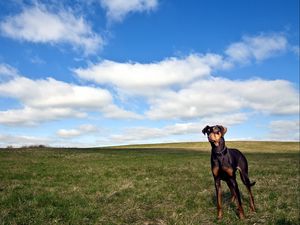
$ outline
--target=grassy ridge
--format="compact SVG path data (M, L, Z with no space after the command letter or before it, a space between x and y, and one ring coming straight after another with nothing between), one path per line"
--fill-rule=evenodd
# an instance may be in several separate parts
M237 148L244 152L264 152L275 153L294 152L298 152L300 147L299 142L282 142L260 141L226 141L226 145L230 148ZM163 148L170 149L189 150L206 151L210 151L211 148L209 142L183 142L179 143L174 143L152 144L130 145L111 147L108 148L115 149L156 149L154 148L161 149L165 149Z
M207 151L208 145L203 143L203 151L195 151L190 147L196 143L183 144L185 150L178 150L180 144L175 144L177 148L173 148L169 146L154 146L145 148L130 146L111 149L46 149L6 150L0 151L0 224L173 224L217 224L216 213L214 187L209 164L210 155ZM270 143L245 144L242 147L258 147L269 151L262 153L245 152L250 166L250 179L258 182L253 189L258 210L256 214L250 214L248 197L247 192L243 185L239 182L247 218L244 222L240 222L235 213L235 206L229 203L230 194L227 187L223 184L224 200L224 220L218 224L299 224L299 155L296 148L300 143L283 143L277 153L269 153ZM238 147L229 142L227 146Z

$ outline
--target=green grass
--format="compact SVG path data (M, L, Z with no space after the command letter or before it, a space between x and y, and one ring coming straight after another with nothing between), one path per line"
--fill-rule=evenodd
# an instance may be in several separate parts
M299 143L243 142L228 142L228 147L238 147L245 152L249 163L251 180L258 181L253 189L258 213L250 214L249 209L249 204L247 191L238 178L247 219L241 222L236 215L236 207L229 202L230 196L228 188L223 182L223 197L224 218L220 223L216 219L216 212L214 186L210 170L210 156L208 143L184 143L144 146L130 146L114 148L92 149L36 149L0 150L0 224L176 224L286 224L299 224ZM204 151L194 151L198 148Z

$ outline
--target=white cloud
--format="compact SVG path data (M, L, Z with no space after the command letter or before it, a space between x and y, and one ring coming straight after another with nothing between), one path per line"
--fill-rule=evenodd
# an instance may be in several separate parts
M300 141L300 135L299 130L300 125L299 120L275 120L277 121L272 121L269 126L270 130L269 138L273 140L283 140L296 141Z
M121 98L127 95L133 97L141 96L145 98L149 109L145 111L146 117L152 119L192 119L218 115L230 112L239 112L242 110L249 110L261 113L286 115L299 113L299 94L295 87L289 81L279 80L269 80L257 79L240 81L221 78L212 75L214 71L222 69L227 69L233 66L230 62L225 60L222 56L214 54L200 55L196 54L192 54L184 58L170 58L157 62L145 64L128 62L124 63L115 62L106 60L94 65L91 65L87 68L82 68L74 69L75 74L83 79L90 80L100 84L109 84L114 88ZM268 53L264 53L260 56L260 59Z
M127 1L121 0L100 0L102 7L106 9L107 11L107 15L108 19L112 22L119 22L123 20L127 14L131 13L136 12L150 11L155 9L158 5L158 0L125 0Z
M84 124L86 125L82 125L75 129L61 129L57 131L57 135L60 137L65 138L72 138L88 134L94 133L98 131L98 128L93 125L89 124Z
M111 104L104 107L102 108L102 112L103 112L105 117L111 119L141 119L144 117L141 115L137 114L134 112L129 111L121 108L115 105Z
M87 115L83 112L77 111L73 109L69 108L34 108L26 106L24 108L20 109L12 109L4 111L0 111L0 124L8 125L13 126L21 126L19 125L32 126L47 121L56 120L66 118L81 118L86 116Z
M229 112L237 112L250 109L257 112L271 114L295 114L299 113L299 94L289 81L277 80L270 81L258 79L254 80L238 81L234 81L222 78L212 78L210 79L200 80L184 88L177 92L173 91L174 92L163 93L159 96L150 100L151 104L150 110L146 113L149 118L156 119L190 119L225 114Z
M120 118L138 118L139 116L132 112L129 112L114 105L112 95L105 89L70 84L50 78L38 80L32 80L25 77L18 76L5 83L0 83L0 96L10 97L19 100L24 107L21 109L11 109L4 111L0 111L0 123L8 125L34 125L45 121L54 120L65 118L84 117L91 111L103 113L105 117Z
M3 64L4 63L0 64L0 83L11 79L17 76L18 76L18 72L16 68L9 66L11 65Z
M25 77L18 77L4 84L0 84L0 95L4 95L10 97L16 98L26 105L31 107L38 108L52 107L59 108L69 108L67 107L75 108L100 108L111 103L112 101L112 97L108 91L103 89L97 88L74 85L70 84L50 78L38 80L32 80Z
M5 147L9 146L18 147L34 145L49 145L51 142L51 140L47 138L30 136L20 135L14 135L4 134L0 134L0 147Z
M227 48L225 52L229 56L229 60L240 63L247 63L252 60L261 61L282 52L286 51L288 47L288 42L285 36L280 34L262 34L262 35L250 37L251 36L244 36L241 42L233 43Z
M300 55L300 47L298 46L290 46L290 50L299 57Z
M210 115L201 119L201 123L206 125L213 124L221 124L225 126L225 127L229 127L233 125L240 124L241 124L246 121L247 121L250 115L246 113L235 112L237 113L222 114Z
M53 44L64 43L69 43L75 48L81 48L86 54L95 53L104 43L102 38L97 34L93 32L91 26L81 17L76 17L69 11L61 9L57 12L52 12L46 9L46 7L42 5L38 5L24 9L20 14L6 17L0 24L0 29L3 35L19 40L23 40L36 43L49 43Z
M120 134L115 134L108 138L110 141L116 144L122 144L130 142L131 143L139 143L144 142L148 140L159 140L170 139L175 140L179 137L183 135L190 135L194 134L199 135L199 138L205 139L201 132L203 128L208 124L222 124L229 127L230 126L241 123L247 119L247 115L239 113L237 114L225 114L221 117L217 118L216 116L212 121L212 118L204 118L197 122L177 123L159 128L147 127L132 127L122 130Z
M157 92L164 88L177 87L181 87L197 79L209 76L213 68L222 68L230 66L225 62L224 62L221 56L213 54L202 55L192 54L184 58L168 58L158 62L144 64L132 62L121 63L112 61L106 60L94 65L91 65L87 68L83 68L73 69L76 75L83 79L90 80L102 84L109 84L128 93L142 95L146 95L161 94Z

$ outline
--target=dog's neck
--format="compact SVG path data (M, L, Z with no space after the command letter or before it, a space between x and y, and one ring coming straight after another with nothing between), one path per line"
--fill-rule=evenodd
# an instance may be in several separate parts
M213 152L218 154L222 154L227 148L225 144L225 140L222 136L221 138L218 145L216 146L214 142L211 142L212 150Z

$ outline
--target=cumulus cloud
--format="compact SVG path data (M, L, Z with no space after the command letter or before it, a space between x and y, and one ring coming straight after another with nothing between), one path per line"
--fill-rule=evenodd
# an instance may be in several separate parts
M143 95L152 95L165 88L176 87L181 87L197 79L209 76L211 73L212 69L228 67L230 65L223 61L221 56L213 54L202 55L192 54L184 58L168 58L158 62L141 64L143 63L129 62L122 63L113 61L105 60L97 64L91 65L87 68L80 68L74 69L75 74L80 78L93 81L102 84L109 84L128 93Z
M66 118L81 118L86 116L87 115L83 112L78 111L74 109L68 108L34 108L26 106L24 108L20 109L11 109L3 111L0 111L0 124L8 125L13 126L18 126L22 125L29 126L33 126L46 121L56 120Z
M112 22L119 22L123 20L127 14L131 13L136 12L150 11L155 9L158 5L158 0L125 0L127 1L119 0L100 0L100 2L103 8L107 10L107 18Z
M95 53L104 43L103 38L99 35L93 32L91 26L85 21L83 17L76 17L69 11L61 9L57 12L52 12L42 5L37 5L25 8L20 14L6 17L0 24L0 29L2 34L11 38L37 43L49 43L53 44L66 43L71 44L75 49L80 48L87 54Z
M25 108L20 109L12 109L4 111L0 111L0 123L10 125L32 125L46 121L60 119L70 117L82 117L86 116L88 112L93 111L104 113L104 116L116 118L122 118L126 117L135 118L139 117L135 113L129 112L114 105L112 96L109 91L99 88L85 86L81 86L67 83L50 78L37 80L32 80L22 76L18 76L8 82L0 83L0 96L10 97L19 100Z
M60 137L65 138L71 138L80 136L97 132L98 130L98 128L93 125L89 124L84 124L75 129L61 129L57 131L57 135Z
M116 105L111 104L104 107L102 108L102 112L103 112L105 117L111 119L142 119L145 118L141 115L131 111L126 110L121 108Z
M195 122L187 122L177 123L165 126L160 128L146 127L133 127L127 128L121 131L121 133L112 135L109 138L111 142L120 144L129 143L127 142L134 143L139 143L144 142L147 140L153 140L157 139L162 140L165 138L169 138L173 136L190 135L195 134L199 134L199 138L206 138L201 134L201 130L208 124L222 124L228 127L243 122L247 119L247 115L240 113L232 114L225 114L219 117L213 117L215 118L210 117L204 118Z
M237 42L232 44L227 48L225 52L228 56L229 60L240 63L247 63L253 60L257 61L261 61L282 52L286 51L288 48L288 42L285 36L281 34L262 34L258 36L244 36L241 42Z
M74 107L83 108L94 108L106 105L111 103L112 99L110 93L106 90L102 89L83 86L74 85L70 84L50 78L38 80L32 80L25 77L18 77L6 83L0 85L0 95L4 95L10 97L16 98L20 100L26 105L37 108L51 107L62 108Z
M299 129L300 125L300 124L299 120L274 120L276 121L272 121L269 126L270 131L269 138L273 140L284 140L295 141L299 141L300 137Z
M34 145L47 145L51 143L51 140L47 138L31 136L19 135L1 134L0 135L0 147L5 147L9 146L18 147Z
M114 88L121 98L125 94L135 97L141 96L146 99L148 108L145 112L146 117L154 120L169 119L192 119L224 114L230 112L239 112L245 110L249 110L265 114L288 115L299 113L299 94L297 90L291 82L283 80L265 80L261 79L239 80L232 80L214 76L213 72L231 68L235 64L232 64L232 58L228 59L216 54L208 54L204 55L192 54L184 58L168 58L157 62L141 64L142 63L127 62L123 63L105 60L97 64L93 64L86 68L82 68L74 69L75 74L82 79L93 81L100 84L108 84ZM260 36L247 39L252 56L246 54L246 58L254 57L258 60L262 60L279 50L284 48L286 41L283 37L265 37ZM255 49L267 42L268 39L271 43L268 47L264 46L265 50ZM276 42L283 43L281 47L276 46ZM236 57L233 53L231 57Z
M225 113L250 109L257 112L269 114L277 114L286 115L299 113L299 94L290 82L282 80L275 80L271 81L259 79L253 80L237 81L213 77L210 79L200 80L176 92L174 91L166 93L162 93L159 97L154 98L150 100L151 104L150 110L146 113L149 118L156 119L179 119L191 119L201 117L205 117L217 114L221 115Z

